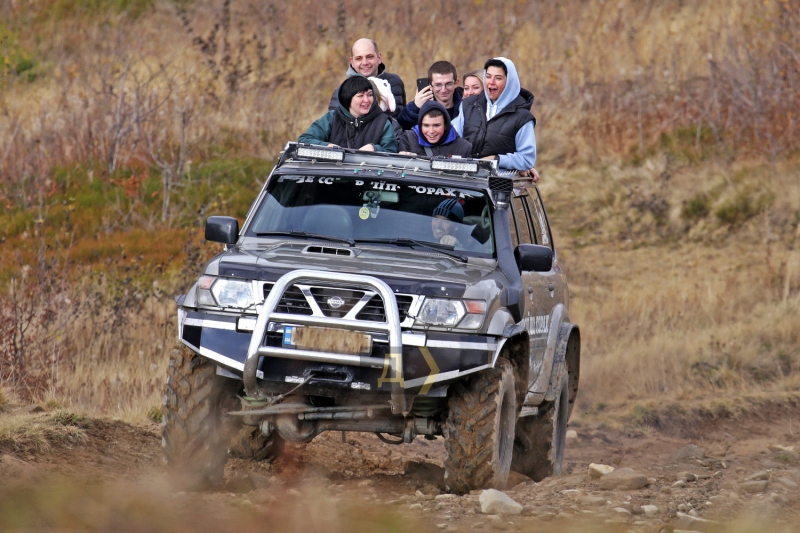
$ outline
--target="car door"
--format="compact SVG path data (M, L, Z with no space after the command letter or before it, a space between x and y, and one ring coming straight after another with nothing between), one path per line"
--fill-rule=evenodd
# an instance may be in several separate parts
M550 228L538 188L531 186L526 197L526 206L532 233L537 244L549 247L553 252L553 263L551 269L547 272L537 273L537 278L534 283L534 292L537 303L536 313L538 325L533 329L542 331L545 338L551 326L550 322L554 308L561 303L566 304L566 284L562 270L559 266Z
M547 333L541 329L541 317L537 321L537 317L542 315L542 301L541 288L543 284L540 273L528 271L522 271L521 276L526 298L525 312L523 320L530 339L529 348L529 359L532 372L529 373L529 382L533 383L541 370L542 362L547 344ZM528 212L527 203L528 192L524 187L515 190L511 200L511 207L510 211L513 215L514 223L517 230L519 244L536 244L535 235Z

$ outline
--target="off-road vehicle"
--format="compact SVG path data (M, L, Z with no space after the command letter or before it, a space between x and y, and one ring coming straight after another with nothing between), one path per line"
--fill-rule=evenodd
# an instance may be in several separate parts
M259 459L275 454L283 441L308 442L323 431L372 432L391 445L443 436L445 444L445 486L454 493L505 485L511 468L536 480L561 473L566 426L579 387L580 329L569 320L567 287L538 188L530 179L498 171L495 162L462 159L433 159L288 143L240 228L236 218L215 216L207 219L205 238L225 245L186 294L177 298L180 346L171 357L165 396L163 442L167 464L194 475L195 483L220 483L228 452Z

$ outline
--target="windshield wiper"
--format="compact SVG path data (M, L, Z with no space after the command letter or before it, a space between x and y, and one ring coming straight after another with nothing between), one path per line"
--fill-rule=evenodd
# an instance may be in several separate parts
M432 242L422 241L406 238L376 238L374 239L357 239L356 243L382 243L408 247L419 247L426 248L459 260L464 263L469 262L467 258L459 254L452 252L455 246Z
M290 231L280 231L260 232L256 232L255 235L260 237L271 236L289 236L324 240L347 243L350 247L355 245L355 241L352 239L341 237L312 233L296 230Z

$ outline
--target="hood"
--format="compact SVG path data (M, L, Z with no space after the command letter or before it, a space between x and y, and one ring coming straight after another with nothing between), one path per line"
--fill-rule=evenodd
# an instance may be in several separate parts
M418 118L418 124L411 129L416 133L419 142L421 146L436 146L449 143L453 141L457 138L457 134L455 130L451 125L451 120L447 109L440 103L434 100L430 100L424 103L420 110ZM436 144L429 143L421 133L421 126L424 115L432 109L438 109L443 113L445 128L445 132Z
M364 76L360 72L356 71L351 65L349 65L346 74L347 77L358 76ZM381 62L378 67L377 71L378 72L374 75L379 77L386 69L385 65Z
M496 269L496 263L492 260L472 260L467 265L437 254L388 246L364 245L355 250L359 255L352 257L333 257L328 254L303 253L310 242L279 242L265 249L252 246L248 239L250 246L229 250L218 258L218 275L233 275L254 279L272 280L289 271L305 268L317 270L359 273L384 278L415 280L424 280L434 283L452 283L467 286L476 283Z
M507 77L506 86L496 102L497 108L496 114L498 114L516 98L520 93L521 86L516 68L512 61L503 57L495 57L494 59L500 60L505 64L507 71ZM492 105L491 101L485 88L484 91L488 106ZM485 79L485 70L484 77Z

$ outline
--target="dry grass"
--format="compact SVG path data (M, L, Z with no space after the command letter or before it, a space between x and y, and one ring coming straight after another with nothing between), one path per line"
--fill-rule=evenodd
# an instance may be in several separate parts
M21 251L3 255L0 278L13 281L0 292L0 381L24 399L140 421L151 418L160 400L166 357L175 335L173 294L183 290L209 248L188 247L192 260L169 267L184 229L210 214L227 214L230 192L190 202L187 191L231 180L224 168L203 176L199 171L213 159L272 157L326 108L330 92L343 79L349 43L366 34L378 40L388 68L410 82L435 60L448 58L464 71L480 66L489 55L513 57L526 86L538 96L535 109L544 195L571 278L573 319L581 324L586 344L580 406L586 411L609 402L797 389L800 352L796 329L800 283L800 223L796 124L800 103L800 5L797 0L630 3L588 2L412 2L397 8L350 0L325 6L306 0L290 4L219 0L184 2L42 0L0 3L0 65L0 92L0 229L3 246ZM96 193L72 198L75 180ZM158 258L150 267L133 259L143 254ZM109 190L118 194L110 208Z
M70 411L60 409L49 413L35 414L24 413L0 415L0 445L9 446L16 450L33 450L40 453L49 453L55 444L75 445L81 443L86 439L85 425L89 423L85 418Z
M611 404L657 398L661 401L709 398L719 395L796 391L800 383L800 254L797 250L800 190L793 161L784 165L756 165L720 168L714 165L613 167L592 171L554 173L542 187L552 209L556 236L570 278L572 319L582 326L584 352L582 373L581 410L588 413ZM687 205L698 195L703 195L705 208L687 214Z

